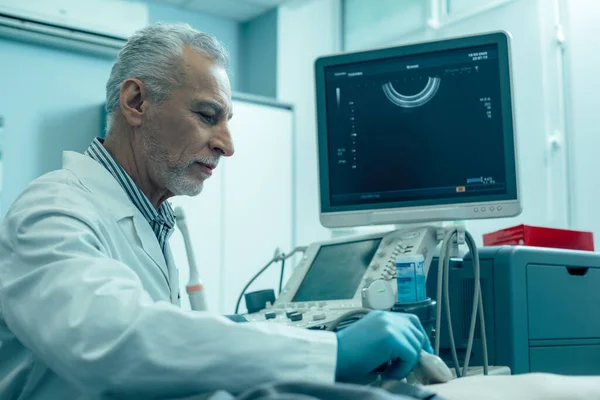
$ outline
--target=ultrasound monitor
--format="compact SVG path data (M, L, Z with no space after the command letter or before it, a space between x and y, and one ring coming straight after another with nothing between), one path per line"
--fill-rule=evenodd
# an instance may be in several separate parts
M339 227L507 217L519 215L521 211L514 130L510 59L510 35L504 32L495 33L375 50L322 57L316 61L317 115L320 191L320 218L323 225L330 228Z

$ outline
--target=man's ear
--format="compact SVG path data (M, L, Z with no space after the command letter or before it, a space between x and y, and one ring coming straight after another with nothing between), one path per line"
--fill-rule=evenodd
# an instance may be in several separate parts
M147 107L148 98L146 89L144 85L139 79L131 78L123 82L120 89L120 108L123 116L130 126L135 127L139 127L142 122L142 116Z

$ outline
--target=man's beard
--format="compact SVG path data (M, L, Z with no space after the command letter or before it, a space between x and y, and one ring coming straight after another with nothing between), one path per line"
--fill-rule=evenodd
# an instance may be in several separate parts
M170 157L167 152L158 142L152 129L145 129L142 133L144 154L148 164L149 171L156 180L158 184L164 187L175 195L180 195L195 196L202 192L204 180L191 174L189 168L196 162L215 165L218 163L218 156L212 157L198 157L188 162L183 163Z

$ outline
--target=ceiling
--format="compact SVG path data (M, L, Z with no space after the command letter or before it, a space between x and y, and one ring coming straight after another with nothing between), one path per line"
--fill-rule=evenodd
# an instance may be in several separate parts
M210 14L240 21L247 21L254 18L275 7L290 0L151 0L149 1L172 5L187 10Z

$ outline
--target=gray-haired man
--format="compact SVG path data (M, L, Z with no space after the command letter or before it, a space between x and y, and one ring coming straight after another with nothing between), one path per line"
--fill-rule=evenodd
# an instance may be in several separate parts
M235 153L228 121L233 116L226 52L214 38L183 25L154 24L135 34L121 51L107 83L108 134L105 141L96 139L84 154L65 152L62 168L33 181L9 211L0 228L0 399L68 399L113 396L123 398L170 398L220 390L236 393L265 382L291 381L332 383L361 376L392 360L391 375L403 378L415 365L422 347L430 351L430 344L417 319L389 313L373 313L338 334L271 325L236 324L226 318L206 312L185 312L178 307L178 279L167 242L174 226L174 215L167 199L176 195L197 195L221 158Z

